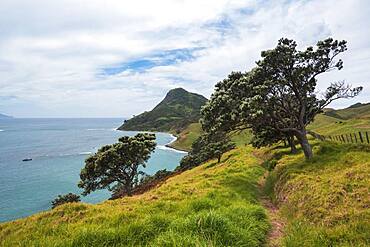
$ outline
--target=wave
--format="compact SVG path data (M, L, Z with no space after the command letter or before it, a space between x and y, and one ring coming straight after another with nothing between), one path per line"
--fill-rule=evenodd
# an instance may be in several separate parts
M88 151L86 152L80 152L79 155L89 155L93 153L93 152Z
M186 154L188 152L179 150L173 148L162 145L160 145L156 147L159 149L169 151L180 153Z
M115 128L90 128L85 130L89 131L117 131L117 129Z

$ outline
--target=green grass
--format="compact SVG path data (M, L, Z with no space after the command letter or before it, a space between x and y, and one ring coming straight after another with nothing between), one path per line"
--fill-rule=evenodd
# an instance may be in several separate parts
M338 135L343 134L358 133L359 131L364 132L366 131L370 132L370 119L365 118L361 118L345 120L339 119L321 114L316 116L315 121L307 128L318 133L322 135Z
M320 114L315 117L315 121L309 125L309 129L318 133L322 135L332 135L351 134L360 132L370 132L370 104L357 104L347 108L338 110L328 109L325 112L325 114Z
M265 190L280 206L280 215L288 221L282 246L370 246L370 146L341 145L330 143L316 143L314 148L315 156L312 161L304 161L302 154L294 155L285 155L288 150L276 150L272 151L275 156L282 156L277 162L276 167L267 178Z
M200 123L193 123L189 125L178 135L178 139L174 142L170 144L170 146L176 149L182 150L185 151L190 151L192 143L203 133L203 131Z
M370 118L370 103L365 104L361 104L360 103L356 104L344 109L334 110L327 110L327 112L326 114L335 116L340 119L346 119L344 120L359 118Z
M213 159L201 166L185 172L166 181L162 186L142 195L105 202L97 205L78 203L63 205L52 210L12 222L0 224L0 241L2 246L259 246L263 245L270 226L266 217L265 211L258 201L258 189L257 182L264 172L258 161L251 153L252 149L248 146L227 152L219 165Z

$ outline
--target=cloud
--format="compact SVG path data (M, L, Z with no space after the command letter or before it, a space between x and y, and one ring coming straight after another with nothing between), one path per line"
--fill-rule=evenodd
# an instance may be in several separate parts
M261 50L273 48L282 36L295 39L302 48L329 36L348 40L349 50L343 57L345 68L341 71L323 75L320 86L321 91L332 81L344 79L352 84L365 86L364 92L357 99L337 102L333 107L342 107L358 101L369 101L370 90L368 80L370 73L368 66L370 62L370 31L366 25L370 18L370 4L366 1L340 1L328 0L294 1L241 1L215 0L204 1L190 0L128 1L70 0L56 1L36 0L32 1L2 0L0 6L0 97L15 96L11 104L3 100L0 110L17 116L82 117L107 116L127 117L153 107L170 88L181 86L208 96L212 93L214 84L233 70L249 70L259 58Z

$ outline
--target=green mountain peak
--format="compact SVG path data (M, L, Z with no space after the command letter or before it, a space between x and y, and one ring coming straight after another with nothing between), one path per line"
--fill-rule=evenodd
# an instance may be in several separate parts
M182 88L176 88L169 91L161 102L155 107L151 111L145 112L128 120L125 121L123 125L118 128L120 130L152 131L179 131L186 127L190 123L198 122L200 117L200 108L206 103L207 99L203 96L199 94L189 92Z

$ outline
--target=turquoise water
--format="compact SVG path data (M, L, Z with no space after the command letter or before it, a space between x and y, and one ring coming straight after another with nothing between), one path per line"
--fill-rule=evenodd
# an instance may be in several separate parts
M96 151L100 146L116 142L119 137L125 135L134 135L138 132L114 130L124 121L121 119L12 119L8 120L0 120L0 221L7 221L27 216L50 208L50 202L59 194L64 194L69 192L80 193L81 191L77 186L79 179L79 172L84 165L84 161L88 155ZM163 133L156 133L158 146L149 161L147 166L144 170L147 174L152 174L161 169L173 170L185 154L163 146L173 140L173 136ZM97 191L86 197L81 197L84 202L97 203L109 198L109 191ZM28 162L22 162L26 158L33 158Z

